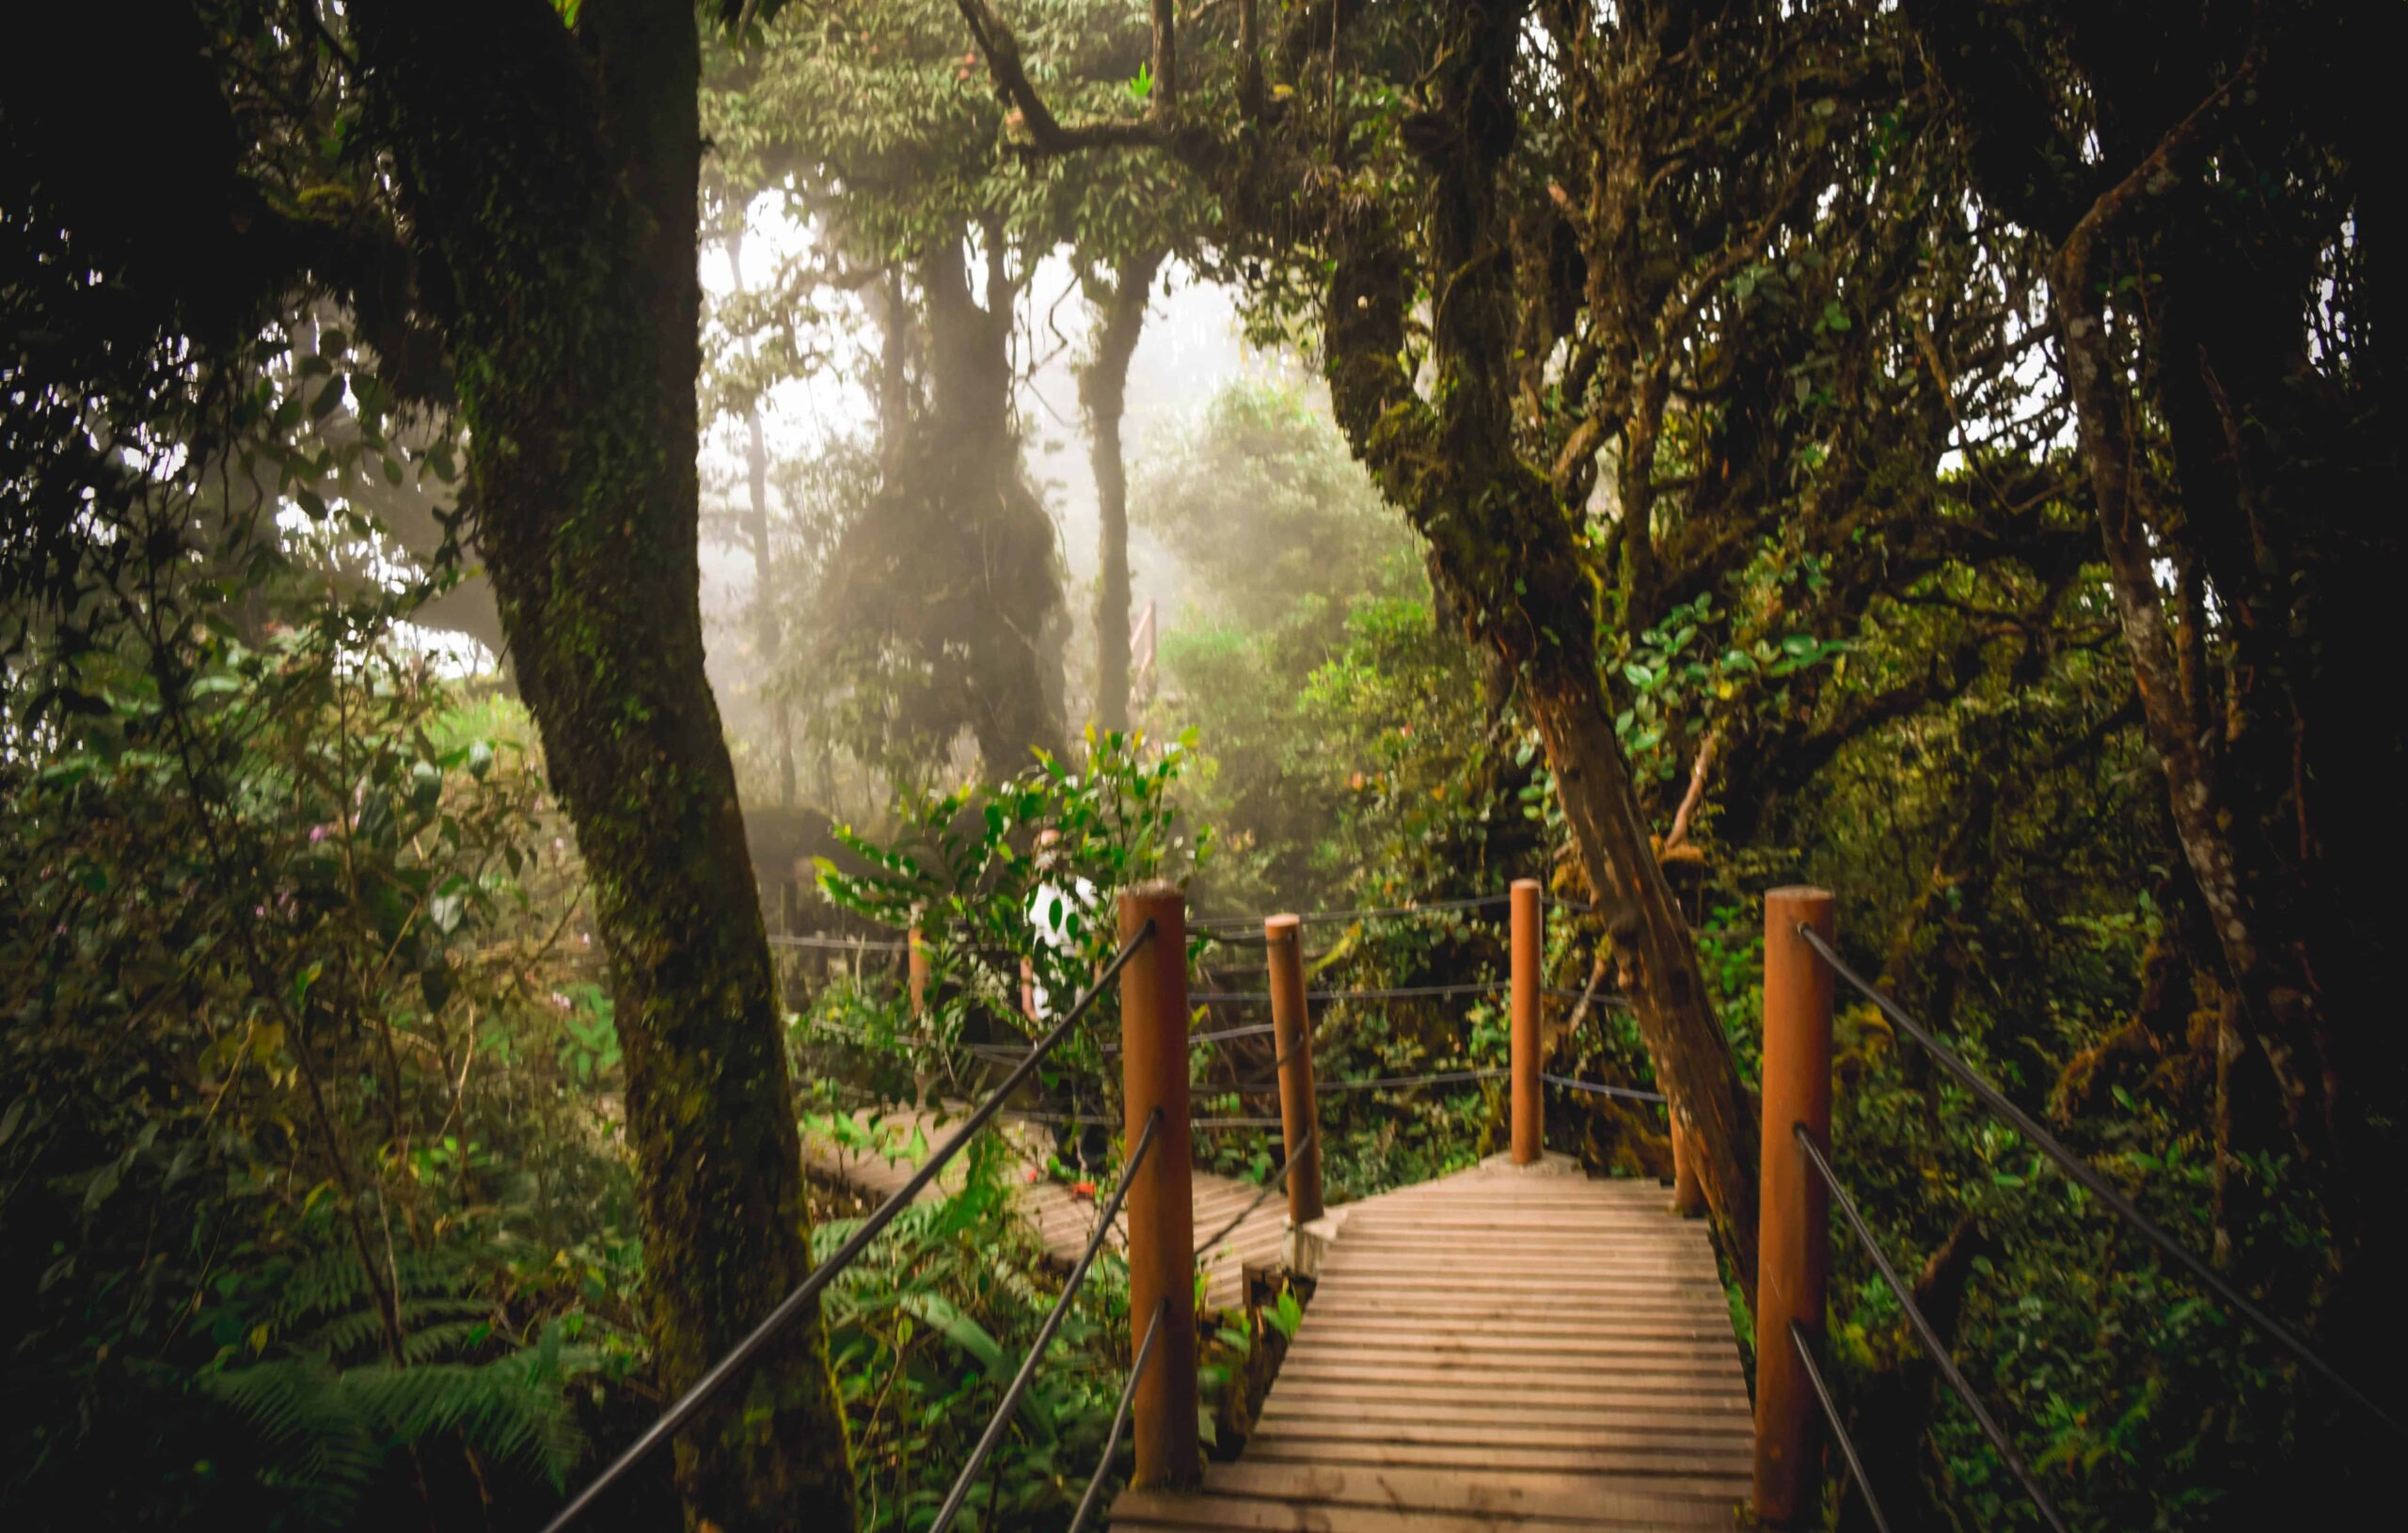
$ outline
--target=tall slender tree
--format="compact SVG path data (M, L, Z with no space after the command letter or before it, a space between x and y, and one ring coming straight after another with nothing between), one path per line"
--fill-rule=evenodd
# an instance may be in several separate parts
M1097 648L1096 721L1105 731L1125 731L1130 725L1132 574L1129 558L1128 478L1121 430L1131 362L1143 331L1152 281L1164 257L1160 250L1149 250L1118 261L1108 285L1091 278L1088 294L1095 320L1089 351L1080 369L1080 399L1086 420L1099 514L1099 578L1094 619Z

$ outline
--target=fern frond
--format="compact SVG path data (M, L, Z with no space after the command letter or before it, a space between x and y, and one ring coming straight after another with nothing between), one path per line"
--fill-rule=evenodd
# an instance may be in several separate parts
M271 1449L267 1480L298 1490L310 1512L336 1526L345 1524L383 1462L383 1449L367 1423L347 1400L342 1377L315 1358L288 1358L202 1376L201 1386L245 1417Z

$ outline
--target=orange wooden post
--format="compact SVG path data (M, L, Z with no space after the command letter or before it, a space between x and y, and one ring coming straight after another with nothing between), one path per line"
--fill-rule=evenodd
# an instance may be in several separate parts
M1265 918L1268 973L1288 1179L1287 1188L1291 1225L1304 1225L1321 1218L1324 1211L1320 1146L1316 1137L1317 1109L1314 1067L1310 1051L1311 1031L1302 961L1300 916L1281 913Z
M1541 975L1544 941L1541 885L1533 878L1515 879L1510 890L1511 1008L1512 1162L1518 1165L1535 1163L1544 1154L1544 1111L1540 1078L1542 1059Z
M1705 1203L1695 1162L1695 1152L1688 1130L1675 1106L1671 1111L1670 1133L1673 1163L1672 1207L1675 1213L1683 1217L1695 1217L1704 1212Z
M1789 886L1766 893L1763 986L1763 1113L1761 1158L1754 1486L1755 1514L1767 1525L1786 1525L1816 1509L1815 1401L1788 1335L1793 1320L1818 1343L1824 1330L1828 1250L1828 1191L1796 1142L1795 1129L1802 1124L1818 1147L1828 1151L1831 1098L1833 972L1798 935L1800 925L1814 926L1828 941L1835 935L1835 901L1830 892Z
M1160 1304L1165 1305L1149 1364L1136 1390L1133 1406L1133 1485L1192 1486L1202 1476L1197 1414L1185 912L1183 893L1169 882L1151 882L1123 892L1118 904L1118 933L1125 942L1152 920L1154 936L1120 970L1126 1145L1133 1149L1157 1107L1164 1116L1150 1150L1131 1184L1125 1204L1133 1358Z
M915 925L908 932L908 976L911 1014L916 1019L924 1015L930 972L930 962L922 930Z

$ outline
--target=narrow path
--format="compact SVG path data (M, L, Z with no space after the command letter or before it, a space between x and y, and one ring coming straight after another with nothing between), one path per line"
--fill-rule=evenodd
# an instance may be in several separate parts
M1113 1506L1113 1526L1129 1530L1310 1529L1320 1533L1463 1533L1488 1527L1727 1529L1750 1487L1751 1435L1749 1397L1710 1246L1702 1225L1671 1215L1666 1192L1654 1182L1590 1180L1556 1157L1527 1171L1494 1163L1367 1200L1347 1209L1305 1318L1241 1459L1209 1466L1199 1493L1125 1492Z
M855 1122L875 1146L851 1146L824 1132L804 1132L804 1161L809 1173L874 1196L888 1196L900 1188L925 1158L957 1130L958 1119L929 1112L896 1110L884 1113L873 1129L869 1113L854 1114ZM1287 1209L1283 1196L1267 1197L1200 1259L1210 1275L1206 1304L1233 1310L1244 1303L1244 1268L1278 1263ZM1098 1209L1096 1201L1053 1180L1024 1181L1011 1172L1017 1209L1032 1225L1051 1258L1065 1268L1074 1261L1092 1237ZM1224 1228L1254 1201L1260 1189L1232 1178L1197 1171L1194 1177L1195 1227L1199 1241ZM1051 1146L1049 1139L1022 1125L1006 1122L1002 1129L1022 1164L1041 1166ZM964 1163L957 1160L922 1196L933 1197L959 1187ZM1123 1236L1117 1230L1107 1244L1118 1250Z

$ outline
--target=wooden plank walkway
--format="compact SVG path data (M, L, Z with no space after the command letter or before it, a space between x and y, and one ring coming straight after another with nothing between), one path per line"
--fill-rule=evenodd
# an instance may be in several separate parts
M925 1158L956 1131L960 1116L906 1110L885 1112L872 1130L868 1113L854 1114L855 1122L877 1140L875 1147L851 1146L826 1133L806 1131L803 1137L804 1161L810 1173L877 1197L887 1196L901 1187ZM1244 1304L1244 1268L1278 1264L1286 1216L1286 1198L1276 1193L1267 1198L1201 1258L1210 1275L1206 1303L1211 1307L1235 1309ZM1099 1203L1054 1180L1022 1181L1014 1175L1016 1209L1032 1225L1050 1256L1065 1268L1074 1261L1092 1237ZM1254 1201L1260 1189L1233 1178L1199 1172L1194 1176L1195 1229L1199 1241L1224 1228ZM1022 1166L1043 1166L1052 1143L1026 1126L1007 1121L1000 1128ZM922 1196L935 1196L960 1186L963 1163L957 1160ZM1117 1229L1106 1243L1119 1250L1123 1238Z
M1310 1529L1318 1533L1463 1533L1486 1528L1728 1529L1750 1489L1751 1433L1749 1396L1710 1246L1702 1225L1671 1215L1667 1192L1653 1182L1588 1180L1556 1158L1527 1171L1495 1163L1367 1200L1347 1209L1302 1324L1240 1460L1209 1466L1200 1492L1125 1491L1112 1509L1113 1526L1132 1530Z

